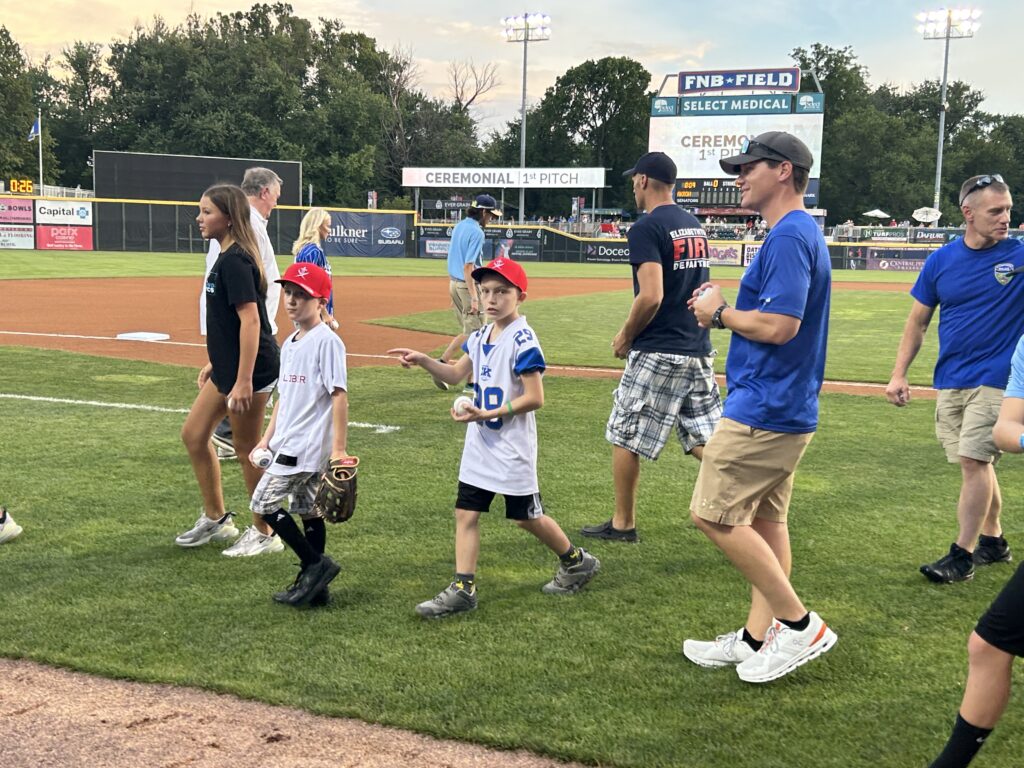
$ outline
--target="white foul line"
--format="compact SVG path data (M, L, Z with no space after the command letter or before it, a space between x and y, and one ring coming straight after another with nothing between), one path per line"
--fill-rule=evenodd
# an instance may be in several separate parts
M189 409L177 408L170 408L148 405L124 403L118 403L37 396L6 393L0 393L0 399L21 400L26 401L99 407L129 410L139 410L148 412L163 413L185 414L189 413ZM388 433L400 431L400 426L375 424L360 422L349 422L348 427L372 429L377 433Z

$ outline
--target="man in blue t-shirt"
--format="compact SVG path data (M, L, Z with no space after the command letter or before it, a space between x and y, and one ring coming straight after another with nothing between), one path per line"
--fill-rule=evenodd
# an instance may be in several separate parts
M648 212L627 233L635 297L625 323L612 342L614 356L627 359L626 368L614 396L613 408L606 429L606 438L613 446L612 472L615 489L615 513L610 521L582 528L584 536L636 543L635 507L640 457L656 460L674 428L684 451L698 459L722 412L720 396L715 377L708 329L700 328L687 307L687 300L709 277L708 245L704 230L694 216L682 210L671 198L676 178L676 164L664 153L651 151L623 175L631 176L637 209Z
M724 171L737 175L742 207L759 211L771 230L741 279L735 309L724 301L720 287L709 282L696 291L689 304L701 326L733 331L726 367L727 395L723 417L706 447L690 505L691 519L728 557L752 585L752 603L744 627L710 641L686 640L682 649L686 658L704 667L736 666L740 680L760 684L779 678L830 649L838 638L816 613L808 611L790 583L791 555L787 518L795 470L818 425L818 397L824 374L831 282L830 258L821 230L804 209L803 199L814 157L803 142L788 133L772 131L742 142L741 154L719 161Z
M959 533L948 554L919 569L932 582L947 583L972 579L975 566L1011 560L1011 554L1000 524L1001 496L994 466L1001 454L991 436L1008 378L1013 347L1024 332L1024 278L1013 271L1024 265L1024 243L1008 239L1012 197L1000 175L971 176L961 187L960 202L966 225L965 235L930 254L911 292L914 302L905 325L886 395L895 406L902 407L911 401L907 373L918 352L936 308L940 308L938 357L933 384L938 391L935 430L949 462L961 467L962 483L958 504Z
M468 336L483 325L480 309L479 288L471 276L472 271L482 265L482 252L485 240L484 228L493 219L502 216L494 196L486 194L476 196L466 213L466 217L453 228L447 259L447 270L449 278L449 296L454 313L461 330L452 340L439 358L441 362L450 363L452 358L462 347ZM449 390L449 385L439 378L432 377L435 385L441 390ZM467 389L472 389L472 380L466 383Z

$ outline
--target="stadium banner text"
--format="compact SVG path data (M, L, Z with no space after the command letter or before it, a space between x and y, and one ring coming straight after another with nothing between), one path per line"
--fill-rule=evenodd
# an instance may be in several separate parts
M605 184L605 168L411 168L407 167L402 170L402 186L407 187L435 187L487 189L515 188L603 188Z
M406 256L405 247L408 234L409 218L407 214L393 213L342 211L331 211L331 224L329 233L323 244L325 256L355 256L400 258Z
M740 90L747 91L777 91L797 93L800 88L800 68L703 71L684 71L678 73L678 91L680 95L699 92Z

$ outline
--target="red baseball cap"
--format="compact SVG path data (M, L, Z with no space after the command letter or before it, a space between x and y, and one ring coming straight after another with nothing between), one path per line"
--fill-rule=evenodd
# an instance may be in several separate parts
M526 294L527 290L527 276L522 266L511 258L500 257L491 261L485 266L476 269L470 274L475 281L479 282L485 277L487 272L495 272Z
M288 266L284 274L276 283L292 283L299 286L312 297L329 299L332 289L332 281L330 276L320 267L312 263L302 262L296 262Z

